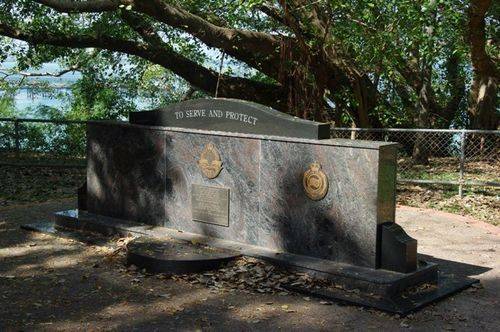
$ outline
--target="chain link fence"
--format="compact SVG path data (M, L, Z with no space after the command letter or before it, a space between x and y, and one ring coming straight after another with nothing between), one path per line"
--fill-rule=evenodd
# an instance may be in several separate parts
M331 133L332 138L341 138L398 142L400 146L398 161L398 182L403 183L457 185L461 196L464 186L500 187L500 131L466 130L410 129L373 129L351 128L332 128ZM0 165L85 167L85 121L0 118Z
M500 187L500 131L474 130L409 129L373 129L351 128L335 128L331 130L331 138L342 138L368 140L398 142L400 146L398 157L398 182L403 183L457 185L461 197L465 186Z

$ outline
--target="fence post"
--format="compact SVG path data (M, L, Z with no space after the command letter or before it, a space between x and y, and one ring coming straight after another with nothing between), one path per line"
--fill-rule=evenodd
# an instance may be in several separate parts
M356 138L356 131L354 130L352 130L350 136L351 136L350 138L351 140L355 140ZM356 124L355 126L354 121L351 126L352 129L356 128Z
M15 148L15 157L18 158L19 156L20 148L20 144L19 125L19 121L16 117L16 119L14 119L14 130Z
M461 136L461 147L460 160L459 181L459 197L462 198L463 196L464 174L465 162L465 149L466 143L465 145L466 139L466 132L462 129Z

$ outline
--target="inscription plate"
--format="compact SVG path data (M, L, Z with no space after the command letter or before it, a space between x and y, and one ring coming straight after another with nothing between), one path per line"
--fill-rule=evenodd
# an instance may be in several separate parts
M191 200L192 220L207 223L229 227L229 188L224 188L193 184L191 190Z

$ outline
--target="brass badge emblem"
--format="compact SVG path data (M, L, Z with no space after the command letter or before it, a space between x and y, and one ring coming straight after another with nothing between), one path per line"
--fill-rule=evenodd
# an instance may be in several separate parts
M318 163L312 163L307 171L303 174L303 184L305 192L308 197L313 200L319 200L323 199L326 195L328 191L328 180L326 175L321 169L321 165Z
M205 147L202 152L199 159L198 164L204 176L210 179L216 178L222 170L222 163L219 152L213 144L209 142Z

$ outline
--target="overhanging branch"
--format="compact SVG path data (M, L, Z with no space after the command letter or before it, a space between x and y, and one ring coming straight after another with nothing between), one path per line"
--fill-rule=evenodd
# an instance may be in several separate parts
M229 55L272 77L276 78L279 64L279 53L280 41L279 37L266 33L240 29L235 29L218 26L182 8L161 0L138 1L128 0L96 0L82 1L60 0L34 0L59 12L73 13L98 12L117 10L121 7L130 5L132 10L148 15L158 21L185 32L199 39L208 46L224 50Z
M18 76L31 77L60 77L67 73L72 72L79 71L80 67L78 65L74 65L67 68L66 69L56 72L33 72L15 71L11 70L3 69L0 68L0 74L4 75L4 79L5 78L18 75Z
M98 36L92 35L79 35L75 34L69 35L59 32L39 31L35 32L27 31L0 22L0 34L9 37L36 44L47 44L60 47L81 48L87 48L94 47L141 57L170 70L184 79L192 85L210 94L214 93L218 75L215 71L208 69L185 57L169 49L129 40L120 39L102 35ZM220 97L237 98L251 100L272 106L279 109L283 109L282 104L284 100L280 95L280 86L263 83L244 78L223 75L219 88Z
M59 12L72 13L98 12L111 11L118 9L122 5L128 5L134 2L131 0L96 0L82 1L60 0L33 0L36 2L46 6L50 7Z

